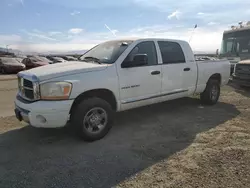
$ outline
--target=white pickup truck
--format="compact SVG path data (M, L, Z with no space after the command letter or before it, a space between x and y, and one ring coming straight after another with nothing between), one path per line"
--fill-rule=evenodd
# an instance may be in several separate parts
M160 39L140 39L134 40L115 40L102 43L89 50L76 61L62 64L53 64L18 73L18 80L19 90L15 100L15 110L16 116L20 121L24 121L35 127L53 128L58 127L62 127L68 124L74 127L82 138L87 141L92 141L100 139L106 135L112 126L115 112L121 111L174 99L190 96L194 94L200 94L201 102L212 105L216 103L220 94L220 86L227 84L230 74L230 66L229 61L224 60L216 61L195 61L194 55L188 43L184 41Z

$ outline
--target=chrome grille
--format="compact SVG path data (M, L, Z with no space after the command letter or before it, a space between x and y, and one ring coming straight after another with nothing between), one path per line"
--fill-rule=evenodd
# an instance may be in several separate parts
M25 99L30 100L35 100L34 91L34 89L33 82L29 80L25 79L21 77L18 77L18 83L19 91L19 95Z
M235 71L235 75L238 76L242 76L246 77L244 76L249 77L250 75L250 64L236 64Z

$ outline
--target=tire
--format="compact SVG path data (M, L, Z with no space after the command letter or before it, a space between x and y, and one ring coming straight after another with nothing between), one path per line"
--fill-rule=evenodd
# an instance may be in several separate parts
M72 117L71 121L74 127L77 132L76 132L83 140L88 141L94 141L102 139L105 135L107 135L109 131L112 127L114 118L114 112L110 104L104 100L99 98L93 97L95 98L91 98L81 101L73 110Z
M4 68L2 67L0 71L2 75L3 74L6 74L6 72Z
M203 104L212 105L216 104L219 98L220 94L220 85L218 81L216 80L209 80L207 84L204 92L200 94L200 97L201 101Z

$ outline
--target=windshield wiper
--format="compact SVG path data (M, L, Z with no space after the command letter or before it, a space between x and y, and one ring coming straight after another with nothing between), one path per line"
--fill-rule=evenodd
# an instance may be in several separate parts
M99 60L101 59L97 59L99 58L88 56L90 57L85 57L84 60L91 60L100 64L101 64L103 63Z

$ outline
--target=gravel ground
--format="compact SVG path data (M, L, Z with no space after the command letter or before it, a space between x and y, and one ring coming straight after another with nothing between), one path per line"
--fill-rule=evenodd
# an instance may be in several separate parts
M0 81L0 113L0 117L4 117L14 115L14 110L13 112L14 106L14 101L17 91L17 80L11 80L7 81Z
M187 98L141 108L117 114L117 119L115 125L109 134L102 140L91 143L83 142L76 137L70 127L50 130L33 128L17 121L14 117L0 118L0 188L18 187L33 187L37 188L50 187L82 187L99 187L103 188L116 186L123 187L221 187L250 187L250 130L249 126L250 118L250 91L226 86L223 90L220 102L214 106L201 106L199 100L195 98Z
M17 78L16 74L10 74L8 75L4 74L4 75L0 73L0 81L7 80L16 80Z

